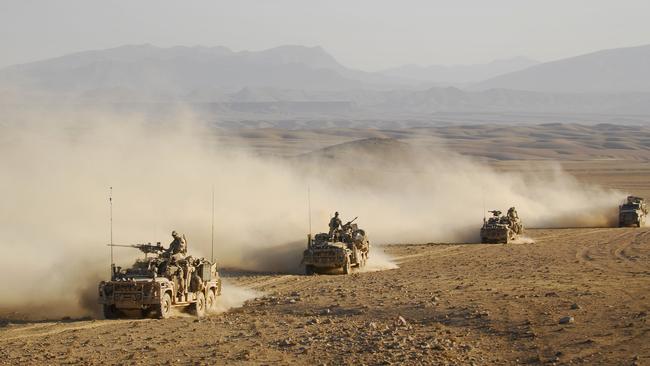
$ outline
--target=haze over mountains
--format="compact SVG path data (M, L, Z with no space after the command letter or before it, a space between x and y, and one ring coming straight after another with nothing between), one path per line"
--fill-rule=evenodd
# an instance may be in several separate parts
M496 60L486 64L464 65L449 65L451 66L437 65L424 66L416 65L406 65L381 71L383 74L412 80L433 82L436 83L461 84L475 83L500 75L524 69L539 63L540 62L524 57L515 57L515 58Z
M103 50L88 51L11 67L0 70L0 103L13 104L34 101L72 101L76 103L143 103L176 101L194 103L216 103L220 114L229 112L276 115L371 116L383 115L400 116L419 116L443 113L563 113L650 114L650 46L606 50L553 62L541 63L525 58L502 60L483 65L457 66L405 66L379 72L366 72L346 67L320 47L284 46L256 52L244 51L236 52L224 47L183 47L161 48L149 45L132 45Z
M481 82L476 86L482 89L499 88L545 92L583 93L650 92L650 45L636 47L605 50L579 56L546 63L530 67L523 70L509 73Z

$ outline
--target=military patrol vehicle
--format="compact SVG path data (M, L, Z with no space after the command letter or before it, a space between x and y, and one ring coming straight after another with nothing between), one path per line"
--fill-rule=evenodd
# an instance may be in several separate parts
M136 248L145 253L145 258L136 260L132 267L125 269L111 265L111 281L100 281L99 286L99 302L103 307L103 313L106 319L113 319L126 315L133 315L142 317L153 316L160 318L168 318L171 314L174 307L188 310L195 315L201 317L216 307L217 297L221 295L221 281L216 265L203 258L171 256L159 243L154 245L150 244L112 245Z
M523 225L518 217L513 207L508 211L508 215L502 215L501 211L497 210L489 211L493 215L489 219L485 219L482 227L480 231L481 241L483 243L502 243L506 244L516 239L518 236L523 234Z
M635 226L640 227L645 225L646 218L648 214L648 209L644 199L640 197L628 196L625 202L619 206L619 227L624 227Z
M329 233L320 233L315 235L313 239L310 234L308 237L307 248L304 252L302 262L305 266L305 273L309 275L319 272L341 269L344 274L350 274L353 268L363 268L368 260L370 245L365 231L358 228L357 224L352 224L355 219L347 223L340 228L335 230L331 236Z

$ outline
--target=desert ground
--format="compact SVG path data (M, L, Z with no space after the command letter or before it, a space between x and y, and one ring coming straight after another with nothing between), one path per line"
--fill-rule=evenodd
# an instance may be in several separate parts
M650 293L650 228L597 228L528 228L525 235L532 239L509 245L466 243L394 243L372 246L371 258L383 252L398 267L356 272L351 275L304 275L284 273L262 273L233 269L223 270L226 288L246 293L244 304L201 319L182 314L167 320L143 319L106 320L89 318L35 319L16 313L0 313L0 364L282 364L361 365L416 364L462 365L521 364L650 365ZM436 144L480 160L500 171L543 170L548 163L558 163L576 179L650 198L650 128L566 125L516 127L498 126L419 128L400 130L359 130L349 129L293 130L266 129L232 130L221 133L223 141L234 145L251 144L261 155L298 156L323 148L360 139L389 138L402 140L424 148Z
M243 273L227 275L228 282L260 292L257 297L246 302L242 307L201 319L182 316L167 320L79 320L6 323L0 334L0 355L2 364L349 364L477 364L645 364L650 362L648 290L650 286L650 229L534 229L527 231L536 243L501 245L473 244L431 244L375 246L374 251L384 251L395 259L400 268L352 275L318 275L314 276ZM570 323L559 324L563 317L572 317Z

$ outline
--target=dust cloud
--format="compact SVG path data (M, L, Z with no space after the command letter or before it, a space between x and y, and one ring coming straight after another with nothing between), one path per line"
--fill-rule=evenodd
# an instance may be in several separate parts
M359 272L370 272L386 270L394 269L399 268L397 264L391 256L385 253L381 247L374 246L376 247L371 248L371 251L369 255L368 261L366 264Z
M510 242L512 244L535 244L535 240L532 238L525 236L521 236Z
M222 293L217 299L216 305L213 313L221 313L227 311L232 308L240 307L248 300L263 296L261 292L251 289L240 287L231 283L226 279L222 279Z
M283 159L257 155L255 147L226 148L215 129L195 122L191 111L180 108L173 113L151 117L132 112L80 108L64 110L40 112L31 110L5 114L0 122L0 163L4 172L0 187L4 194L0 217L4 252L0 259L0 274L2 281L0 309L20 309L37 303L41 315L83 315L92 308L98 280L109 276L109 187L113 187L113 242L123 244L161 241L167 247L172 229L186 234L191 254L211 257L212 188L215 195L215 255L219 265L249 270L297 272L309 229L306 187L310 186L313 232L326 231L329 217L337 209L345 221L359 215L358 224L368 232L372 244L438 242L475 242L485 209L505 209L515 205L526 226L547 227L582 226L608 226L614 220L617 203L625 194L582 184L557 168L545 173L498 173L476 162L447 151L409 151L396 155L379 150L349 151L334 160L316 153L308 158ZM128 266L141 252L117 248L114 253L117 265ZM381 258L376 252L370 258Z

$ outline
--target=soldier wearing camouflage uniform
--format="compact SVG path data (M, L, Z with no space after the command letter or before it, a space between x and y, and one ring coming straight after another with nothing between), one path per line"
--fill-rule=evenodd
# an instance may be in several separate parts
M172 236L174 239L170 244L166 252L170 257L175 257L176 260L182 259L187 252L187 246L186 241L183 235L178 234L176 231L172 231Z
M508 209L507 216L508 217L510 221L514 231L518 234L521 234L521 223L520 225L518 214L514 206Z
M184 294L185 286L184 271L179 262L184 259L187 252L187 244L184 235L180 235L176 231L172 231L172 236L174 240L170 243L169 248L162 254L168 258L164 266L166 276L172 279L180 295Z
M332 217L329 223L329 235L331 238L333 234L342 226L342 222L340 218L339 217L339 212L335 212L335 213L334 217Z

